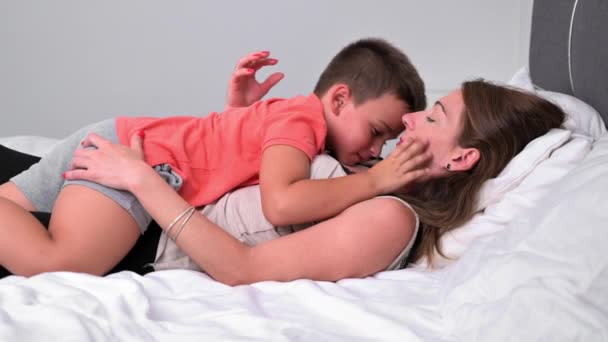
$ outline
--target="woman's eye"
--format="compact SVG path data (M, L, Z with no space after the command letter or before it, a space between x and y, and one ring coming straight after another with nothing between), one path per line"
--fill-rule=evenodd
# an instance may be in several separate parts
M429 116L427 116L426 119L426 121L430 123L434 123L436 121Z
M380 134L380 133L377 129L373 128L372 129L372 135L375 136L379 136Z

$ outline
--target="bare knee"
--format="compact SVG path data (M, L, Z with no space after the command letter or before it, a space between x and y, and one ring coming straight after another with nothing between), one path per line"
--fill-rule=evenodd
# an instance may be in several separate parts
M37 211L33 204L14 183L10 181L0 185L0 196L8 199L17 204L23 208L28 211Z

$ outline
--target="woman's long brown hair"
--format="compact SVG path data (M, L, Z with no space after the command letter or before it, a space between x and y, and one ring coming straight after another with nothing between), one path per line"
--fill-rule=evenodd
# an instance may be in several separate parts
M471 170L460 172L452 172L446 177L431 180L418 186L409 194L400 196L413 206L420 217L421 225L412 251L408 261L415 262L425 255L432 266L435 250L445 257L441 250L440 239L442 235L470 220L475 214L479 191L486 180L496 177L514 156L520 152L528 143L552 129L560 127L565 119L565 114L559 107L550 102L532 94L480 80L463 82L461 89L465 106L459 146L466 148L477 148L480 153L479 161Z

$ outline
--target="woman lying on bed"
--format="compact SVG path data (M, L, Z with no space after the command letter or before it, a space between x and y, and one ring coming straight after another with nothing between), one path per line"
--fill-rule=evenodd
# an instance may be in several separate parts
M398 197L379 197L356 204L335 217L306 227L273 227L263 218L258 186L243 188L226 195L215 204L203 208L202 215L196 212L185 226L178 227L181 231L176 245L163 234L160 239L155 269L178 268L200 268L218 281L233 285L266 280L286 281L301 278L333 281L348 277L365 277L381 270L402 268L408 253L411 261L425 254L430 257L441 235L472 218L476 196L484 181L497 175L528 142L562 124L565 115L558 107L538 97L481 81L468 82L438 101L427 111L405 114L403 120L405 130L401 142L410 137L429 142L429 150L433 156L433 178L414 185ZM64 270L103 274L111 270L132 246L109 234L92 239L83 225L81 235L62 236L65 257L57 258L34 246L33 242L41 236L49 235L33 217L13 202L0 198L0 263L15 274L30 275L48 271ZM189 206L180 196L143 162L140 138L134 138L130 147L113 144L98 136L90 135L86 143L96 146L97 150L90 154L86 172L68 171L66 177L87 179L109 186L130 191L137 197L163 230L167 229L178 214ZM313 162L313 177L341 176L344 172L334 159L322 157ZM243 88L233 87L235 94L255 93L259 85L251 77ZM106 258L109 243L125 251L120 257ZM414 251L409 251L417 231L419 240ZM94 208L86 208L72 215L81 217ZM235 73L232 85L244 81ZM53 224L60 224L55 217L51 217L51 235ZM114 217L115 223L130 217ZM153 257L145 262L155 262Z

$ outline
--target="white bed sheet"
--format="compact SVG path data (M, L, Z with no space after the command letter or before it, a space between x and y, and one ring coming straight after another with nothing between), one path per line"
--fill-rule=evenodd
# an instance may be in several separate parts
M214 281L204 274L181 270L156 272L142 277L130 272L123 272L102 278L77 273L49 273L27 279L15 276L0 280L0 341L52 340L71 341L142 341L159 340L198 341L202 340L219 341L493 341L571 340L590 341L608 340L608 251L604 246L608 238L608 135L604 135L596 143L581 165L577 167L549 192L540 205L512 222L501 232L475 241L458 261L441 270L432 272L417 269L383 272L366 279L347 279L336 283L301 280L286 283L264 282L247 286L229 287ZM43 151L49 143L39 144L33 138L25 138L16 145L11 137L7 145L31 152Z

